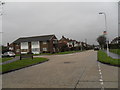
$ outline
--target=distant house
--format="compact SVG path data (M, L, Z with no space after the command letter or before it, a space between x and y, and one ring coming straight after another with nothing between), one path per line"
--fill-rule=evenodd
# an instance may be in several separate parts
M19 38L9 45L9 50L10 50L16 53L17 54L21 54L19 53L24 54L30 52L31 52L35 54L43 53L46 52L51 53L58 52L59 51L58 46L58 40L55 35L46 35L42 36L38 36L28 37L23 37Z
M82 43L75 40L70 39L68 43L67 43L69 48L72 50L80 50L81 44Z
M59 41L59 45L60 51L64 51L73 50L80 50L81 44L81 43L75 40L69 39L70 38L65 38L63 35L62 37Z
M120 43L120 37L118 37L114 38L111 42L111 44L116 44Z
M63 35L62 37L59 41L58 44L59 42L59 50L62 51L69 51L68 45L67 44L69 41L69 39L64 37Z
M120 49L120 37L117 37L113 39L109 45L110 48L113 49Z
M10 50L9 49L7 46L2 46L4 45L0 46L0 50L3 52L0 52L0 53L4 53Z

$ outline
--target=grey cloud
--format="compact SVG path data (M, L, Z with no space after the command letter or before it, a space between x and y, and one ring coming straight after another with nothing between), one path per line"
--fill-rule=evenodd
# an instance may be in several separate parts
M108 2L105 3L93 2L94 3L90 2L85 3L79 2L66 2L62 3L56 2L58 3L53 2L49 3L49 2L42 3L44 2L34 3L24 3L26 2L20 3L15 3L10 2L12 3L6 3L4 7L3 24L3 44L6 44L7 42L11 42L20 37L25 36L33 36L47 34L55 34L58 38L59 40L62 35L63 35L69 38L75 39L80 41L84 41L85 39L86 38L89 44L96 44L96 39L104 30L104 16L97 14L101 11L102 11L106 12L107 16L108 27L109 39L111 40L115 37L117 36L118 32L118 22L117 24L118 18L118 8L117 3L113 2L112 3Z

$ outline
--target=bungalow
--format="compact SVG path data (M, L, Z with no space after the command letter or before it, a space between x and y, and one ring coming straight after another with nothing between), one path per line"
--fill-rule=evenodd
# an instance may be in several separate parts
M23 37L16 40L12 43L9 45L9 50L10 50L16 53L17 54L24 54L30 52L34 53L35 54L43 53L46 52L51 53L58 52L59 51L58 46L58 40L55 35L45 35L43 36L39 36L27 37Z

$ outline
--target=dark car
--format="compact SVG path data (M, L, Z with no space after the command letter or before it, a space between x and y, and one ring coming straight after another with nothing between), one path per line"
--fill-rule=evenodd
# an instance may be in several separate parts
M2 57L15 57L15 53L10 51L6 52L3 54L2 53Z
M99 50L99 47L94 47L94 50Z

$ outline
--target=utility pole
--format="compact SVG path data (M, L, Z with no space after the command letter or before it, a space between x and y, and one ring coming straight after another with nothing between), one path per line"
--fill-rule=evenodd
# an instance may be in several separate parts
M103 12L98 13L104 15L105 19L105 28L107 41L106 40L107 46L107 54L109 57L109 48L108 44L109 44L108 36L107 32L108 34L107 29L107 23L106 14L107 13Z
M80 42L81 44L81 52L82 50L82 42Z
M86 48L87 50L87 39L85 37L85 42Z

